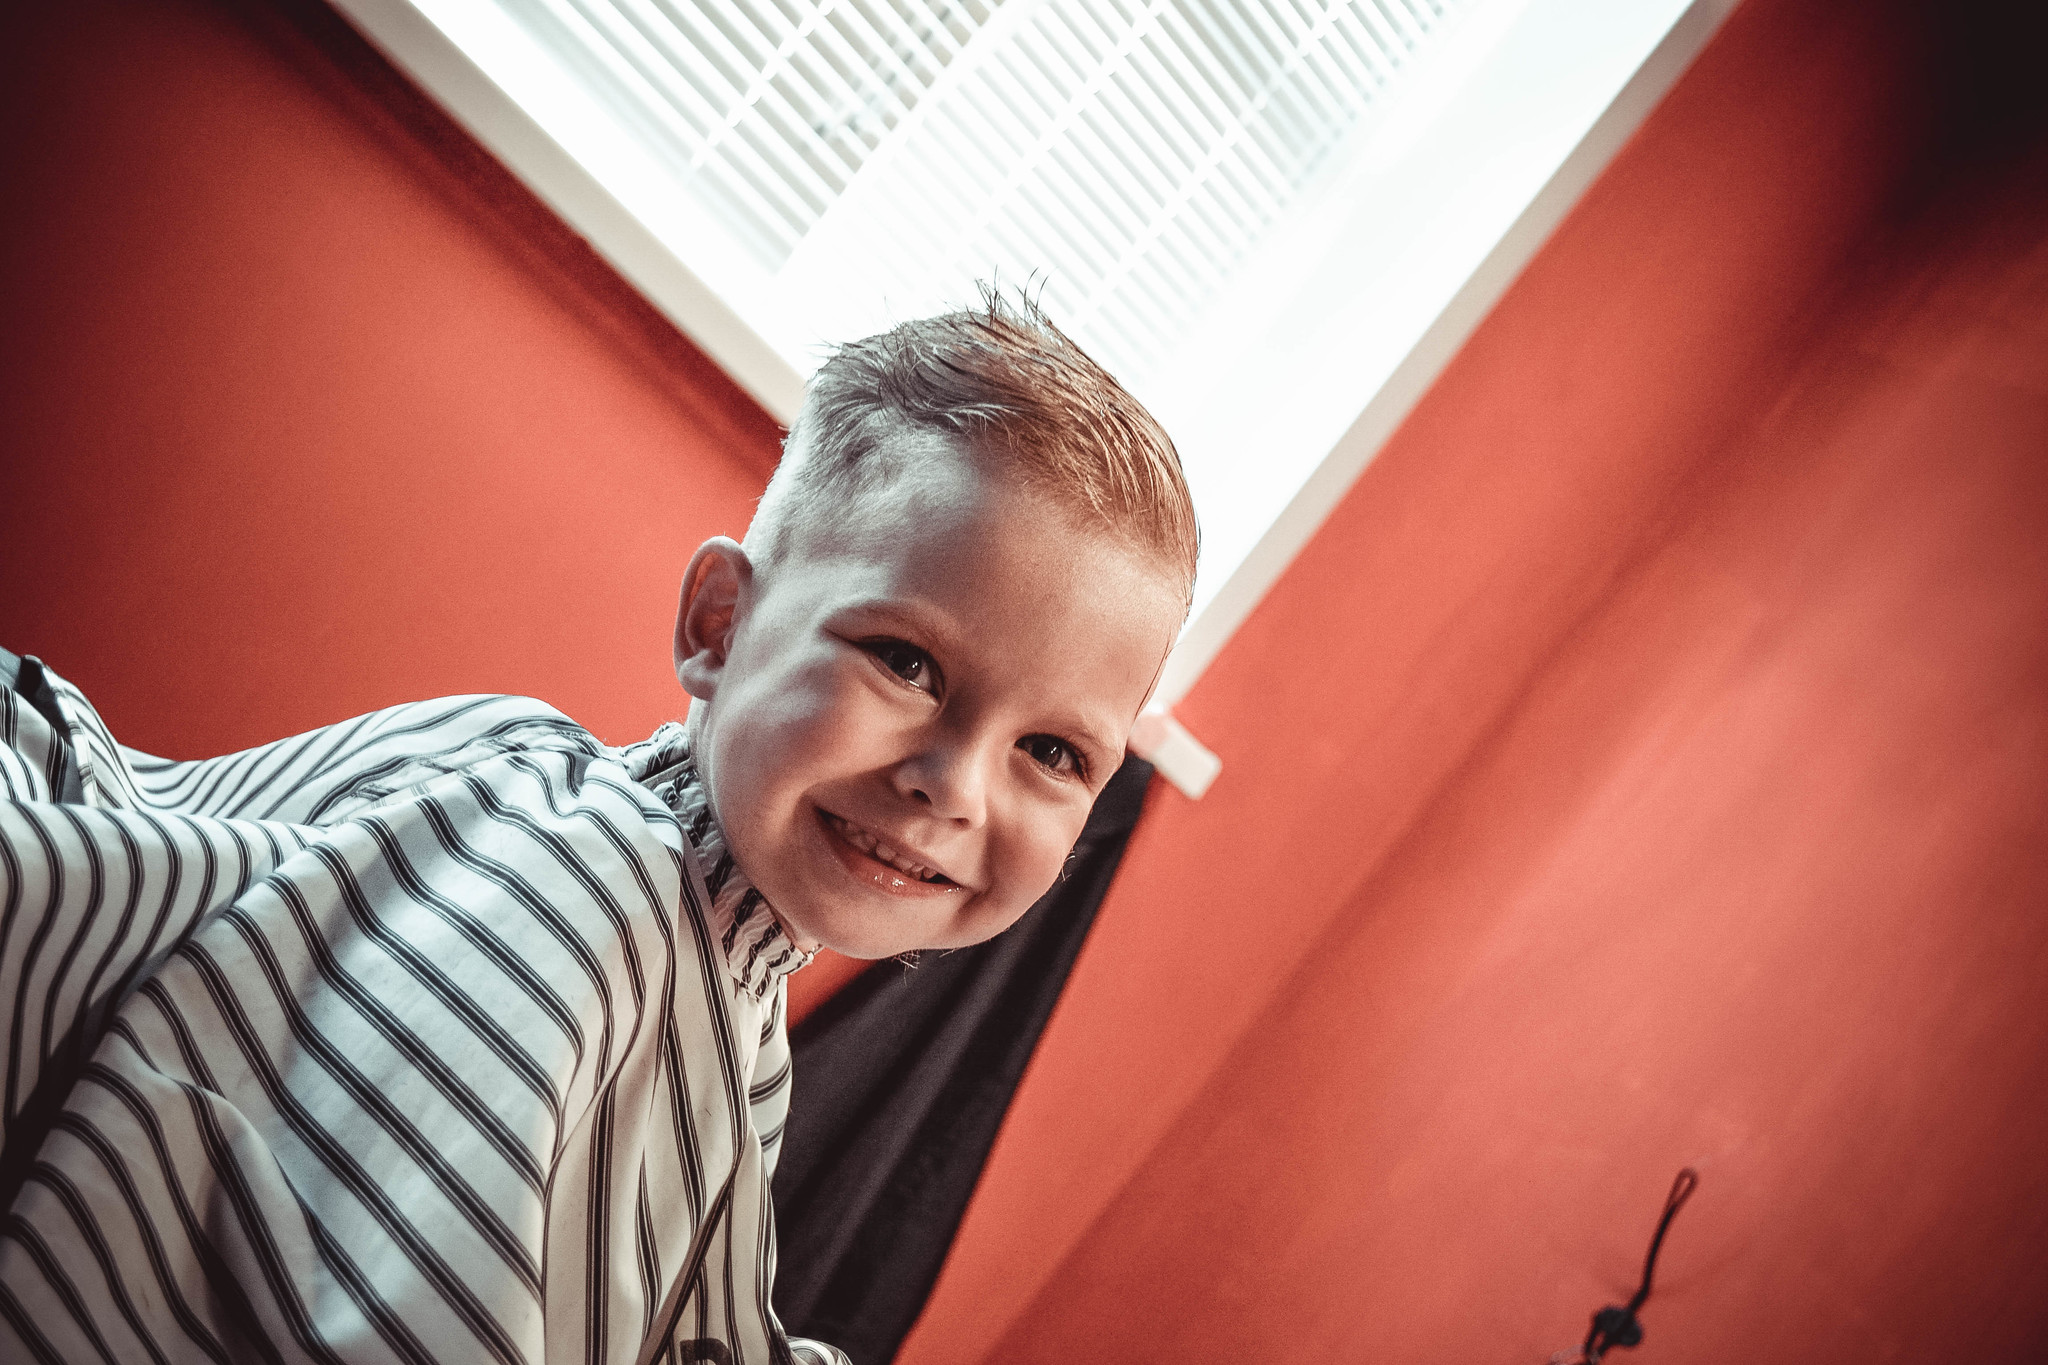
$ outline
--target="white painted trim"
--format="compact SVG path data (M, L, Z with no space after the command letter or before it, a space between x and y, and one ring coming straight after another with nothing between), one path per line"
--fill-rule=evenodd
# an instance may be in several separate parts
M554 139L410 0L332 0L336 8L373 44L517 175L635 287L785 426L794 418L803 396L804 376L680 259L678 255Z
M1201 743L1166 709L1149 706L1139 716L1129 735L1129 746L1132 752L1153 764L1156 771L1190 799L1198 800L1204 795L1221 771L1221 760Z
M1182 699L1316 532L1579 198L1616 155L1738 4L1740 0L1694 0L1431 325L1183 634L1156 689L1154 705L1167 710Z

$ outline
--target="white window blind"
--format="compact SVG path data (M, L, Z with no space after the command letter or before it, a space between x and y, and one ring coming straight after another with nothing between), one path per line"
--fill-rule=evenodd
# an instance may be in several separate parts
M569 66L624 125L636 130L769 269L777 268L845 190L871 153L899 124L994 11L988 0L505 0L503 5Z
M872 328L876 300L898 317L971 296L975 279L1035 280L1053 314L1112 368L1132 380L1174 340L1421 47L1445 31L1461 0L500 0L506 10L567 63L597 99L644 139L791 296L803 299L820 337Z

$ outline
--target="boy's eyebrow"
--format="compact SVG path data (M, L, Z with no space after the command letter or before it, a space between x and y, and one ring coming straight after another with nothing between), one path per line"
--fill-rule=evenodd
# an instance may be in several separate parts
M884 595L848 601L830 615L833 620L853 616L865 618L862 623L864 630L870 624L891 625L921 634L936 634L941 638L912 643L952 644L962 633L960 624L945 610L928 604L906 603Z
M927 618L937 617L949 626L953 624L949 613L927 604L905 602L898 598L883 595L852 599L841 605L832 615L855 614L878 615L917 625L927 624Z

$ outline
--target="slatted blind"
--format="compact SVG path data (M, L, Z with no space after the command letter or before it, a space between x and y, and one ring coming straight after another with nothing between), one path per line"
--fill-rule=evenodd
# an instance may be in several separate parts
M1471 0L500 0L658 153L795 298L825 301L852 291L902 313L969 296L976 278L1036 279L1056 317L1121 373L1143 369L1188 328L1212 294L1413 58ZM831 306L820 307L821 335L843 334Z
M500 0L521 20L723 217L763 263L778 267L848 185L873 150L887 137L994 11L990 0Z

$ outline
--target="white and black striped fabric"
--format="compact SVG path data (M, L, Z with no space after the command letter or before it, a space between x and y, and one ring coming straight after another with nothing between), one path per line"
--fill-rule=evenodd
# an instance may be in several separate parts
M790 1095L782 978L805 961L726 855L676 726L625 750L608 749L556 711L526 698L463 697L403 706L225 758L172 763L118 747L84 696L33 661L0 655L0 854L0 1197L0 1359L123 1362L744 1362L845 1361L832 1348L786 1341L769 1303L776 1247L768 1188Z

